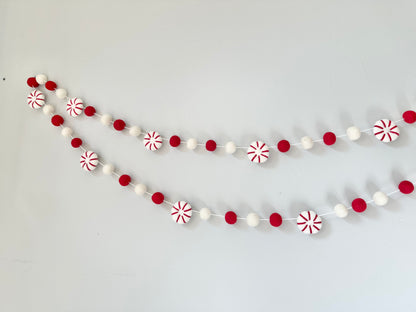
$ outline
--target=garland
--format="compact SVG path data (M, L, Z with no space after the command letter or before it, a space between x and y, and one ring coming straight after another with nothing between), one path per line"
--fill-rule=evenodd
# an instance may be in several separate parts
M120 185L134 190L136 194L149 197L157 205L165 204L171 208L170 213L173 221L179 224L185 224L189 222L193 213L197 213L203 221L213 217L223 218L227 224L234 224L239 220L245 220L250 227L255 227L264 221L269 222L271 226L278 227L285 221L296 221L299 230L306 234L316 234L322 229L322 217L333 214L341 218L345 218L351 210L360 213L364 212L369 204L373 203L378 206L385 206L388 202L390 196L396 193L411 194L414 190L414 183L405 179L398 184L398 188L388 193L378 191L374 193L371 200L365 200L361 198L355 198L349 206L338 204L330 211L319 215L311 210L300 212L297 217L284 218L277 212L272 213L268 218L260 218L256 213L250 213L245 217L238 217L234 211L228 211L224 215L212 213L209 208L193 209L188 202L181 200L173 203L165 199L164 193L158 192L149 192L146 185L141 183L133 183L130 175L116 172L114 166L106 162L93 151L88 149L80 138L75 137L72 129L64 125L65 121L61 115L54 113L54 107L46 103L45 96L41 91L34 89L28 96L27 101L28 105L34 109L42 108L44 114L51 117L51 123L56 127L60 127L62 136L70 138L72 147L82 150L80 165L86 171L91 172L101 165L103 173L117 178ZM399 136L399 128L391 121L383 119L375 123L373 131L375 136L383 142L392 142ZM41 84L45 84L45 88L56 93L59 98L66 98L66 92L58 90L56 83L47 80L45 74L28 78L27 83L32 88L36 88ZM70 99L67 105L67 113L72 116L77 116L83 111L83 104L78 98ZM152 135L146 140L147 133L144 140L150 144L143 144L150 150L154 150L159 144L157 135ZM414 123L416 119L416 112L407 110L403 115L403 120L408 123ZM86 115L95 115L95 108L89 109L90 111L94 110L94 114L87 114L88 107L84 109ZM257 145L247 148L263 148L263 145ZM112 124L117 131L116 121ZM326 144L325 135L322 141ZM130 127L130 131L135 127Z
M299 142L290 142L285 139L281 139L277 143L270 146L262 140L258 140L250 143L249 146L237 146L232 140L223 145L217 145L216 140L210 139L203 143L199 143L195 138L191 138L184 140L177 135L173 135L169 138L163 137L156 131L146 131L137 126L129 125L122 119L113 120L112 115L105 113L100 115L94 106L89 105L84 108L84 101L77 97L69 98L66 90L61 88L57 88L57 83L49 81L45 74L40 74L35 77L30 77L27 82L29 86L34 88L44 84L46 89L55 93L58 98L67 100L66 110L69 115L73 117L79 117L83 111L86 116L99 118L102 124L108 126L112 126L117 132L128 131L130 135L137 137L143 134L143 144L145 148L151 151L158 151L164 142L169 142L170 146L175 148L184 143L188 149L192 150L200 146L205 146L206 151L213 152L218 148L224 148L227 154L233 154L239 149L245 149L248 159L252 162L260 164L266 162L270 156L270 149L272 148L282 153L288 152L292 146L300 146L306 150L312 149L315 143L321 142L328 146L334 145L338 138L346 137L352 141L357 141L363 133L368 134L372 132L375 138L382 142L388 143L394 141L400 137L400 128L395 124L404 122L410 124L416 122L416 111L409 110L402 113L402 119L394 121L387 118L380 119L370 128L362 130L356 126L352 126L347 129L345 134L341 134L337 135L332 131L325 132L321 139L314 139L308 136L302 137ZM42 98L43 94L33 94L32 97L31 105L38 105L36 99Z

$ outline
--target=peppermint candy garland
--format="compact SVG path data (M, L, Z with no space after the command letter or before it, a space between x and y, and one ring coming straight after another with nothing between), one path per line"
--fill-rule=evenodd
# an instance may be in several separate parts
M81 168L82 168L87 171L90 171L95 170L98 164L98 157L96 153L91 151L86 151L81 155L80 162Z
M188 222L191 218L192 214L192 210L191 205L184 201L178 201L172 206L171 210L171 214L172 218L176 223L180 224L184 224Z
M72 100L71 98L67 104L67 112L70 116L75 117L79 116L82 112L84 107L83 104L82 100L78 98L73 98Z
M164 140L169 143L174 149L184 144L190 150L204 146L207 151L214 152L219 148L223 148L227 154L233 154L240 149L247 150L248 159L253 162L259 164L264 163L270 157L269 152L269 148L259 150L257 146L253 147L253 143L248 146L238 146L232 141L228 142L223 145L218 145L215 140L211 139L204 143L200 142L193 138L185 140L181 139L178 135L173 135L169 138L162 137L157 131L145 131L137 126L129 125L122 119L113 120L112 116L108 114L98 114L94 106L87 106L84 111L86 116L91 117L97 116L105 126L113 126L116 131L122 131L127 130L129 134L136 137L142 135L144 136L143 141L145 147L152 151L157 151L162 145ZM290 152L292 146L299 146L306 150L312 149L315 143L323 143L328 146L336 144L338 138L346 137L352 141L360 140L361 134L373 132L376 138L384 142L391 142L395 140L399 137L400 132L398 126L394 123L403 121L409 124L416 122L416 112L412 110L403 112L401 119L394 122L388 119L383 119L377 122L372 128L361 130L357 126L352 126L347 129L345 134L337 135L330 131L325 132L321 139L313 139L308 136L301 137L299 142L291 143L285 139L278 140L277 144L271 145L271 148L282 153ZM56 83L52 81L48 81L46 75L40 73L42 80L38 83L35 77L30 77L27 83L32 88L44 83L46 89L55 93L58 98L69 100L67 106L70 105L69 113L73 116L77 116L81 114L83 105L82 101L76 105L70 104L74 99L69 98L65 89L58 89ZM255 152L259 153L254 158ZM157 139L154 135L157 134ZM260 140L255 142L261 142Z
M28 95L27 100L27 104L33 109L37 109L41 107L45 104L45 97L43 93L37 90L34 90Z
M320 217L313 211L304 211L299 214L299 215L297 219L297 223L299 230L306 234L314 234L318 233L321 229L322 225L322 221Z
M251 161L257 163L263 163L267 161L269 157L269 150L268 146L264 143L260 141L254 141L256 142L252 142L247 150L247 155L250 160Z

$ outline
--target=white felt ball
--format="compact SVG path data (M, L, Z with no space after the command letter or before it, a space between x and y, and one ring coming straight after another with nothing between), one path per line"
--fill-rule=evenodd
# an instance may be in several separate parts
M112 121L112 116L109 114L103 114L100 119L102 124L107 126L111 125Z
M136 137L140 135L141 133L141 128L137 126L132 126L129 130L129 134L132 136L136 136Z
M56 96L60 99L63 99L67 97L67 91L65 89L59 88L61 89L56 89L55 92Z
M73 130L72 129L68 127L63 127L65 128L62 128L61 134L65 137L69 137L73 134Z
M346 206L342 204L338 204L334 207L334 211L336 215L340 218L345 218L348 214L348 210Z
M355 126L352 126L348 128L346 132L347 136L351 141L355 141L359 139L361 135L361 132L359 128Z
M111 164L105 164L102 169L103 173L107 175L108 175L112 174L114 170L114 166Z
M233 142L227 142L225 145L225 150L227 154L234 154L236 150L236 144Z
M387 195L384 193L380 191L379 191L375 193L374 192L373 199L375 204L379 206L383 206L387 204L389 199Z
M211 211L207 208L202 208L200 211L200 218L203 220L208 220L211 216Z
M193 138L191 138L187 140L186 145L188 149L193 150L197 147L197 140Z
M246 218L246 220L247 224L251 227L255 227L259 225L260 220L259 216L255 213L249 213Z
M37 74L35 78L37 83L41 85L45 84L48 80L48 77L44 74Z
M52 105L48 104L47 104L45 105L44 105L42 109L43 109L43 113L46 115L50 115L54 113L54 107Z
M301 143L302 147L306 150L311 149L313 147L314 143L311 137L305 136L301 138Z
M146 185L142 184L137 184L134 189L135 193L138 195L144 195L146 193L147 189Z

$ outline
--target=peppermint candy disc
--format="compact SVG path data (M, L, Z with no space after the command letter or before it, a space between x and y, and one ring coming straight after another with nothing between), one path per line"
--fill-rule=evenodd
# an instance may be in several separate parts
M43 93L37 90L34 90L28 95L27 100L28 105L33 109L37 109L41 107L45 104L45 97Z
M322 225L322 221L320 217L313 211L304 211L299 214L299 215L297 219L297 223L298 227L303 233L308 234L315 234L321 230Z
M269 149L267 145L261 141L256 141L252 142L247 150L247 155L250 161L258 163L263 163L268 160L269 156Z
M392 121L388 119L381 119L376 122L373 128L373 132L376 138L383 142L390 142L394 141L399 137L400 133L400 131L397 125Z
M144 137L143 141L144 145L147 149L152 151L157 150L162 146L162 139L159 133L154 131L149 131Z
M69 115L73 117L76 117L82 113L84 107L83 104L82 100L78 98L71 98L67 104L67 109L66 109Z
M81 168L82 168L87 171L91 171L95 169L98 164L98 157L96 153L91 151L87 151L81 155L80 162Z
M172 218L175 222L179 224L183 224L187 223L190 219L192 215L192 210L191 205L184 201L179 201L175 203L171 209L171 214Z

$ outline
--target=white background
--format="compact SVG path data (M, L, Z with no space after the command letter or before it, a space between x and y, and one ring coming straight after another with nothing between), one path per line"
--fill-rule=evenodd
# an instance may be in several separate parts
M345 219L325 217L322 231L312 238L302 234L291 221L276 230L264 222L257 228L250 228L241 221L234 227L217 218L203 223L195 213L190 224L183 226L173 223L166 207L158 207L99 171L89 174L79 168L79 154L41 112L32 110L26 105L26 78L41 72L101 112L106 112L147 129L157 130L165 136L197 137L201 142L214 137L220 145L231 139L243 146L258 138L273 145L282 137L294 142L306 134L318 139L329 129L341 135L352 124L368 129L379 118L399 119L403 110L416 107L416 1L331 1L327 0L225 1L36 1L0 0L0 134L1 138L0 213L0 311L265 311L415 311L415 196L395 196L385 208L370 206L364 214L351 214ZM368 200L377 189L392 191L403 177L415 179L415 126L402 126L399 141L386 145L367 135L357 143L341 140L333 147L316 146L310 152L294 148L287 155L274 152L264 167L250 163L242 153L235 156L165 147L155 154L144 150L141 141L102 126L99 121L81 117L73 120L64 111L64 102L47 95L72 128L104 160L115 164L118 172L131 174L135 182L144 182L151 191L162 191L170 201L187 200L197 209L206 206L219 214L233 208L241 217L253 211L266 218L274 210L289 218L308 208L324 214L340 201L347 205L358 195Z

